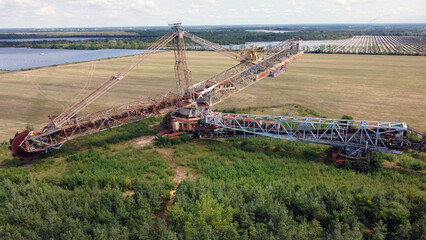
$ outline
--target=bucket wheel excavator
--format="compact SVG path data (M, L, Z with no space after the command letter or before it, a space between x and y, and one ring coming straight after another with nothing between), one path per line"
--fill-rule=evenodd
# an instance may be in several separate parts
M159 115L167 115L166 120L171 132L170 136L177 136L184 131L194 135L206 137L254 136L256 135L336 146L340 153L349 156L359 156L361 152L372 151L400 153L407 148L425 152L425 135L408 127L405 123L397 122L361 121L319 118L282 116L236 114L214 112L211 107L228 97L267 77L275 77L285 72L285 66L303 55L299 48L300 39L288 39L267 50L253 47L241 52L232 51L188 32L178 23L170 24L172 30L163 36L137 57L136 62L122 69L57 116L50 116L50 122L40 131L24 131L15 134L14 138L10 139L10 149L13 155L21 159L31 160L38 157L43 153L59 148L67 141L87 135L136 122ZM128 103L85 115L78 115L82 110L119 82L123 80L130 71L170 43L174 45L175 65L174 69L178 94L170 93L144 98ZM191 74L186 61L184 37L206 48L217 52L237 61L236 65L208 79L193 85ZM408 130L423 135L422 141L414 141L407 138Z

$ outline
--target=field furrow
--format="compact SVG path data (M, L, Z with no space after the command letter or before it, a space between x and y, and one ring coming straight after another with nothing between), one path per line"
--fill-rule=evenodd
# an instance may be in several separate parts
M426 45L426 38L415 36L368 36L360 35L358 36L353 36L352 38L343 40L323 40L303 41L301 44L301 48L306 52L335 53L344 53L367 54L390 54L413 55L425 55Z

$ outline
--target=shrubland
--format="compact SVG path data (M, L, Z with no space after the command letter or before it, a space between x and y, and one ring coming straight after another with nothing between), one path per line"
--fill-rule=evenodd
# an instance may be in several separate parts
M110 238L119 239L153 239L153 236L172 234L165 226L163 221L153 221L153 215L169 197L169 191L174 187L169 177L175 173L170 170L170 162L156 151L146 151L142 149L136 149L124 141L143 135L156 133L155 128L151 127L157 120L152 119L82 138L68 143L61 150L51 154L28 168L19 168L18 165L29 164L16 159L10 159L6 144L2 144L2 158L9 158L2 161L0 172L0 238L11 239L106 239Z
M0 237L10 239L95 239L308 239L425 239L425 179L422 171L416 173L395 169L365 173L332 165L328 161L328 146L291 142L261 137L218 139L190 139L185 135L180 141L164 138L155 146L134 147L135 138L156 134L161 119L152 119L70 141L62 149L33 162L29 168L26 162L9 157L6 143L0 146L0 155L3 160L0 165ZM192 173L177 186L172 180L177 167L189 168ZM170 198L170 191L176 188L176 195L172 206L168 207L164 217L158 214ZM405 156L383 155L384 160L398 164ZM425 154L410 152L406 156L423 162ZM165 150L173 152L171 156L162 154Z
M168 221L171 228L182 239L364 239L423 239L425 232L425 220L424 176L390 170L384 170L367 174L330 166L324 163L327 147L293 142L285 142L277 139L257 138L210 140L176 146L175 157L181 160L181 164L197 169L199 177L186 179L178 188L174 206L168 210Z

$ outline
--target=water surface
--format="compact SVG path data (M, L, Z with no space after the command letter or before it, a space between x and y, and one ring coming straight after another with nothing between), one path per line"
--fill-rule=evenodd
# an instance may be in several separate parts
M145 50L127 49L113 49L91 50L78 50L56 49L14 48L0 48L0 70L15 70L32 68L48 66L69 63L80 62L114 57L118 57L138 54L143 52Z
M61 37L57 38L32 38L12 39L0 39L0 42L25 42L44 41L60 41L58 40L67 41L85 41L89 40L106 39L124 39L121 37L113 37L109 38L103 37Z

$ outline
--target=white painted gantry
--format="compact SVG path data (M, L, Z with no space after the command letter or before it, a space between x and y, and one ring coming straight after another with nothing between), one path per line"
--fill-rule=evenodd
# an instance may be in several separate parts
M389 122L358 120L330 119L326 118L306 117L280 116L222 113L211 111L206 111L202 113L202 123L208 126L212 126L216 129L214 133L218 136L246 135L258 135L283 139L329 145L340 147L349 147L358 149L401 154L401 150L405 149L410 143L406 138L407 125L403 122Z

